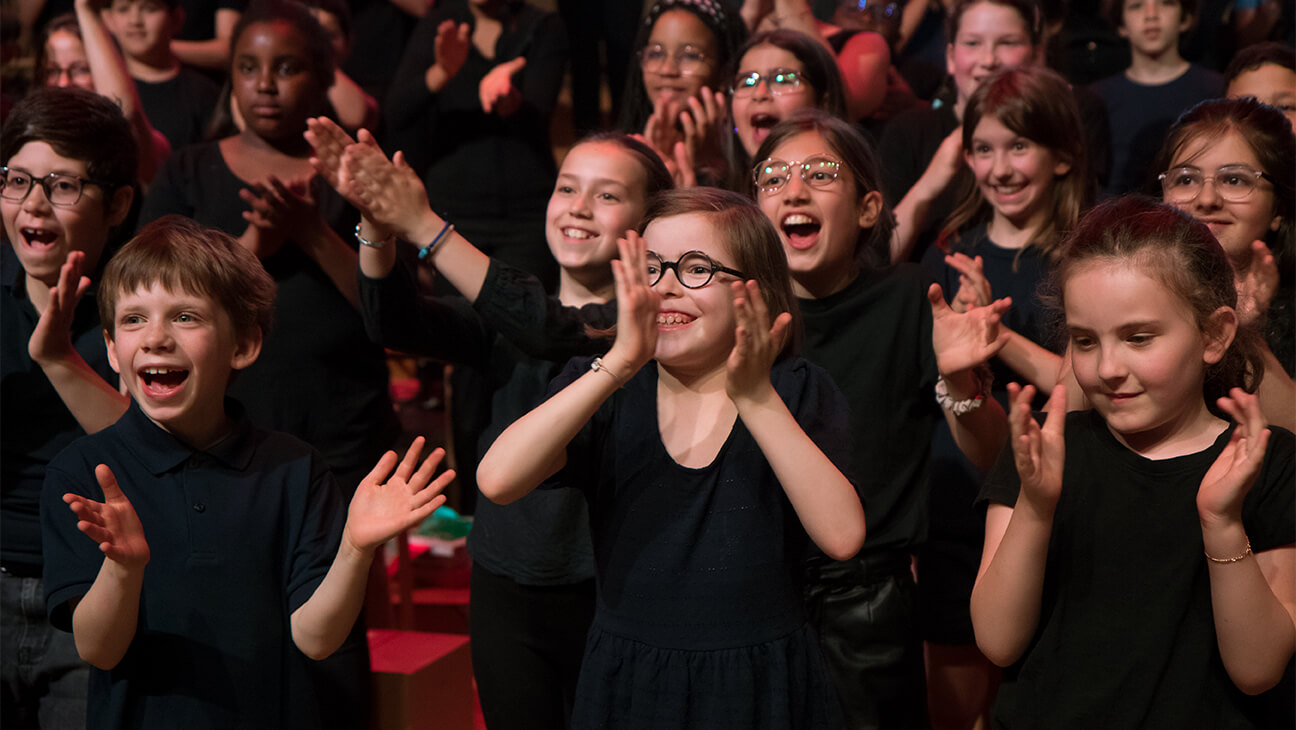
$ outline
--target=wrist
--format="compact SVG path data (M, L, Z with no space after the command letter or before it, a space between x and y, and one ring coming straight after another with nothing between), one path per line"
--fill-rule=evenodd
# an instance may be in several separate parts
M437 63L428 68L425 74L425 84L429 92L434 93L439 93L444 87L451 77L451 75L444 67Z

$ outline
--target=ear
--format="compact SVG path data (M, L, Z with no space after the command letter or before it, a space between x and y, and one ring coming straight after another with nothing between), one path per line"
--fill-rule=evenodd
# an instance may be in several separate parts
M1221 361L1235 338L1239 325L1239 320L1236 311L1231 307L1224 306L1219 308L1208 317L1203 333L1206 341L1203 356L1204 362L1208 365L1213 365Z
M1269 230L1273 231L1277 231L1281 225L1283 220L1282 215L1275 215L1271 221L1269 226Z
M121 374L121 370L115 350L113 336L106 327L103 331L105 346L109 363L114 372Z
M860 228L872 228L877 222L881 213L883 202L882 194L878 191L872 191L861 197L859 204L859 213L858 224Z
M127 185L119 188L114 192L106 210L106 221L111 228L121 224L129 213L135 192L133 186Z
M232 370L242 370L253 364L258 358L263 342L263 334L260 327L256 327L253 332L237 337L235 349L231 361Z
M1065 160L1058 160L1055 165L1053 172L1055 177L1061 177L1066 175L1072 170L1072 164Z

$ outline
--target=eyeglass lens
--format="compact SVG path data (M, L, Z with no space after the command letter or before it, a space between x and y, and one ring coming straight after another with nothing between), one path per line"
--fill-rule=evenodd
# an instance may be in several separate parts
M819 188L827 187L837 178L840 162L825 156L813 156L803 162L768 159L756 167L755 180L758 187L767 192L772 192L782 188L788 182L794 169L799 168L802 179L808 185Z
M1188 167L1174 169L1162 174L1161 180L1166 200L1182 202L1195 199L1203 191L1206 181L1213 181L1216 192L1220 197L1230 201L1239 201L1251 196L1258 184L1260 174L1246 166L1225 166L1216 170L1214 175L1207 176L1199 169Z
M694 289L706 286L714 276L715 271L724 269L702 252L689 252L673 263L664 261L656 254L649 251L647 258L647 269L649 285L656 285L663 277L667 269L674 269L677 277L683 286Z
M733 83L733 92L735 96L746 96L752 94L762 81L766 83L768 91L772 94L777 95L795 92L801 87L800 73L785 69L774 69L763 75L754 71L744 74L740 74Z
M72 205L79 201L82 190L82 180L72 176L53 174L40 178L35 178L28 173L21 171L6 170L0 188L0 198L16 201L24 200L31 190L33 183L41 185L49 202L55 205Z

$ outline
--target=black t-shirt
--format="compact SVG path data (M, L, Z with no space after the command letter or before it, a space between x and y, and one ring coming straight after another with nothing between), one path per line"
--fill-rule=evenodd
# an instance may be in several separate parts
M1061 496L1056 508L1045 571L1039 625L1022 659L1006 670L994 712L996 726L1018 728L1252 728L1269 726L1248 716L1248 701L1225 674L1213 624L1208 568L1195 501L1200 481L1230 439L1231 427L1203 452L1162 460L1147 460L1119 443L1096 410L1068 413L1065 428L1066 458ZM1296 469L1296 436L1274 427L1262 469L1244 502L1242 518L1253 549L1258 552L1296 543ZM1014 505L1021 487L1010 448L1006 448L984 485L980 502Z
M134 79L142 105L151 125L165 136L171 144L172 151L204 139L209 122L220 95L220 87L207 76L183 66L175 78L155 83Z

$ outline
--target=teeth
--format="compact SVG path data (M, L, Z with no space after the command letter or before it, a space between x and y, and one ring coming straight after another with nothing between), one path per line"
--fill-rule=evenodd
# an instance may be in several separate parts
M594 234L584 230L575 228L564 228L562 231L563 235L570 238L579 239L590 239L594 237Z
M657 320L657 324L662 325L673 325L684 324L693 320L692 318L678 313L659 313Z
M802 214L793 214L783 218L783 225L787 226L794 225L804 225L817 223L817 221L808 215Z
M142 371L145 375L156 376L166 375L172 372L181 372L184 370L176 370L174 371L168 368L161 368L155 367L153 368L146 368Z

